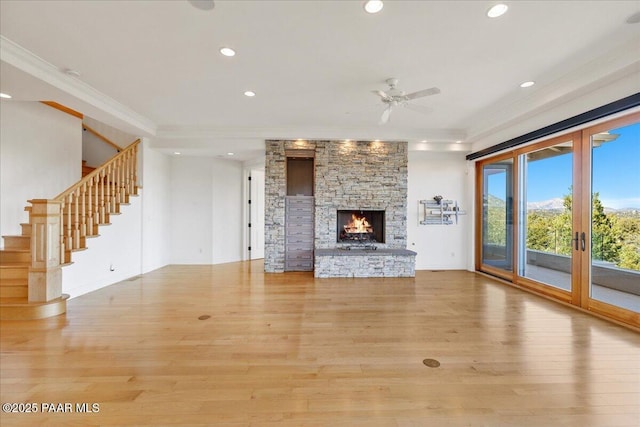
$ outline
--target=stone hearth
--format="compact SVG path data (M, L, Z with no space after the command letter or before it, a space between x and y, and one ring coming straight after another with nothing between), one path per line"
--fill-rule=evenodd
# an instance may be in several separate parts
M404 249L353 250L333 249L316 249L315 254L315 263L314 276L319 278L342 277L415 277L415 252Z

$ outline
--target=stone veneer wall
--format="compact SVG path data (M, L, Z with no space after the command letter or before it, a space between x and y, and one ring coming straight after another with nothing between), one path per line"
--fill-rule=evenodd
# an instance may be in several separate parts
M334 141L266 141L265 176L265 272L284 272L285 243L286 152L291 149L315 150L315 249L337 248L336 233L337 209L385 210L386 231L384 244L376 244L381 248L406 249L407 239L407 178L408 146L406 142Z
M267 140L266 144L265 163L265 253L264 264L265 272L284 272L285 256L285 208L286 186L286 151L295 149L314 150L316 146L315 142L305 141L279 141Z
M336 237L337 210L355 209L370 210L385 210L385 244L376 244L381 248L405 249L407 242L407 178L408 146L406 142L382 142L343 141L339 142L318 142L316 146L315 217L315 249L337 248Z
M381 249L373 251L326 249L317 249L315 254L314 277L320 278L343 277L415 277L415 252L404 249Z

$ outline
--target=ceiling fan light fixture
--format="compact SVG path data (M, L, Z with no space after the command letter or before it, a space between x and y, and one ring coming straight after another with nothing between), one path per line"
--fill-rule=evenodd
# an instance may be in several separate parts
M383 8L384 6L383 1L379 0L369 0L364 3L364 8L366 12L370 14L374 14L380 12Z
M520 84L521 89L522 88L527 88L532 86L536 84L535 83L534 81L527 81Z
M219 50L221 54L228 57L232 57L235 56L236 52L231 48L227 47L223 47Z
M496 4L491 7L487 12L487 16L490 18L496 18L501 16L507 12L508 8L509 7L505 4L499 3L501 4Z

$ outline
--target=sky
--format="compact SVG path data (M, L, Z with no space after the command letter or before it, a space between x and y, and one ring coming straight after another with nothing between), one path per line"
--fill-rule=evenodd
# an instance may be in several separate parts
M599 193L604 206L615 209L628 208L640 208L640 122L626 127L610 130L609 133L621 135L615 140L604 144L593 150L593 191ZM562 197L569 193L572 177L572 154L567 154L528 163L528 175L527 196L528 202L538 202Z

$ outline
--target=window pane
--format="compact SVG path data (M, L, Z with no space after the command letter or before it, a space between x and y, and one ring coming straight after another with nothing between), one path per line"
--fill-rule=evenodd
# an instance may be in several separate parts
M591 219L591 279L590 294L591 298L640 313L640 123L628 126L597 134L591 136L592 168Z
M571 292L571 274L572 238L572 211L573 199L572 190L573 168L573 144L570 140L546 148L521 155L519 159L520 169L520 184L519 270L518 275Z
M512 178L513 162L511 158L502 161L489 164L483 166L483 204L482 263L494 267L508 271L512 271L513 227L512 217L513 207L513 197Z

